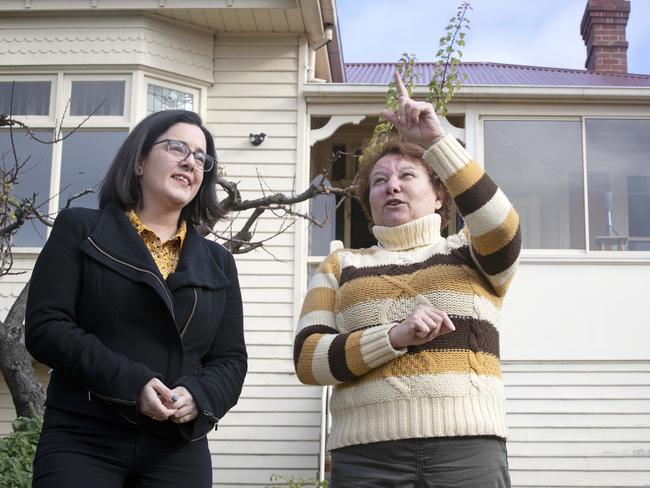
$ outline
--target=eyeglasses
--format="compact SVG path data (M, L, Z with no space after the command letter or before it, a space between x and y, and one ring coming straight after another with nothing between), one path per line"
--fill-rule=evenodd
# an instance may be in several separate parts
M178 158L178 162L183 162L192 154L196 166L206 172L210 172L217 162L216 158L201 151L191 151L185 142L179 140L169 139L164 139L151 144L154 146L159 144L166 143L166 149L174 158Z

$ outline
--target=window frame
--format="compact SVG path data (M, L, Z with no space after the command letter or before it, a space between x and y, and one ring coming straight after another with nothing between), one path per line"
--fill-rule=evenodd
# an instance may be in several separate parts
M194 110L205 122L207 102L207 84L191 84L174 74L168 73L159 73L142 69L127 70L123 69L87 69L56 67L52 69L15 73L5 72L0 73L0 81L51 81L49 116L16 116L17 119L34 129L50 129L59 128L64 131L76 128L80 123L85 122L79 130L130 131L136 124L147 115L147 85L151 83L168 88L192 93L194 100ZM125 82L124 99L124 114L120 116L93 116L86 120L86 116L71 116L68 109L63 117L66 106L71 97L72 81L113 81L118 80ZM63 144L52 144L52 150L48 213L55 217L59 210ZM17 256L28 258L38 254L42 248L41 246L12 247L12 252ZM48 226L46 230L48 238L51 230Z
M83 128L130 127L132 116L131 103L133 87L133 73L113 72L74 73L64 72L61 97L58 98L59 106L57 112L58 120L62 120L62 128L74 128L83 122ZM112 116L98 115L86 116L88 115L76 116L70 115L70 109L68 103L71 99L72 91L72 81L125 81L124 94L124 114L120 116Z
M177 91L189 93L193 96L193 102L194 106L192 111L202 116L203 119L202 111L203 105L201 98L201 88L196 86L190 85L186 83L182 83L175 80L169 79L166 80L149 74L145 74L143 80L143 95L140 109L145 116L147 113L148 86L150 84Z
M521 256L523 261L530 262L538 262L546 264L573 262L615 263L650 263L650 251L637 251L599 250L591 249L589 223L588 167L586 141L586 119L650 120L650 115L647 111L635 110L630 113L623 113L618 107L611 113L604 113L610 110L599 110L594 107L586 107L574 106L572 111L562 110L554 111L552 105L538 114L533 113L528 106L528 113L524 113L527 107L521 104L516 111L512 110L497 114L482 109L473 120L477 124L476 139L477 157L481 166L485 168L485 121L495 120L502 121L523 121L527 120L536 121L580 121L581 130L582 161L583 183L585 249L522 249Z
M15 81L20 82L27 82L50 81L50 98L49 102L48 115L18 115L14 117L32 128L46 128L54 125L56 117L56 104L60 81L56 74L36 74L32 75L24 74L19 74L15 75L3 73L0 76L0 81L5 82Z

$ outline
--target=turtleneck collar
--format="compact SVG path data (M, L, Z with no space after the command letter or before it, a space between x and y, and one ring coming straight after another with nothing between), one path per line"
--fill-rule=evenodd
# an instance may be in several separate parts
M372 231L382 248L391 251L401 251L430 245L442 238L440 234L441 222L440 214L433 213L412 221L396 226L391 227L381 226L373 226Z

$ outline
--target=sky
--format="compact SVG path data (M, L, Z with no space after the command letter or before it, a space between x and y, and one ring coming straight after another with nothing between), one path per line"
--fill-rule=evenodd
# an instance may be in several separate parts
M472 9L469 13L470 29L466 35L466 45L463 51L462 61L491 62L562 68L584 69L586 49L580 33L580 24L587 0L471 0ZM403 52L413 53L419 61L433 61L441 37L450 18L454 16L462 0L336 0L343 51L344 62L396 62ZM650 74L650 0L631 0L631 10L626 32L628 43L628 73Z

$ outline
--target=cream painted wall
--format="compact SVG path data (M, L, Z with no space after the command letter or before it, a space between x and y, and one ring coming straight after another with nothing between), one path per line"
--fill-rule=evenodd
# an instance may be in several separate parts
M219 431L211 436L215 486L266 486L273 473L313 478L318 468L318 445L320 429L320 389L299 384L293 371L292 348L295 309L294 296L303 263L300 259L301 236L292 225L285 232L269 241L266 246L267 252L259 251L237 256L244 303L246 337L249 354L249 371L240 402L222 421ZM230 180L239 181L244 198L253 198L277 191L289 193L301 189L295 178L300 177L306 113L301 95L301 82L304 78L306 43L300 36L233 35L217 35L214 53L214 84L208 91L206 123L215 136L220 163ZM283 221L269 212L260 219L256 239L269 237L279 231ZM249 133L267 133L266 140L257 148L248 141ZM245 221L248 213L235 217L233 228L238 229Z
M646 313L650 272L647 263L622 264L617 262L583 263L577 261L561 263L530 263L524 259L505 299L501 334L502 358L506 360L570 360L650 360L650 314Z

